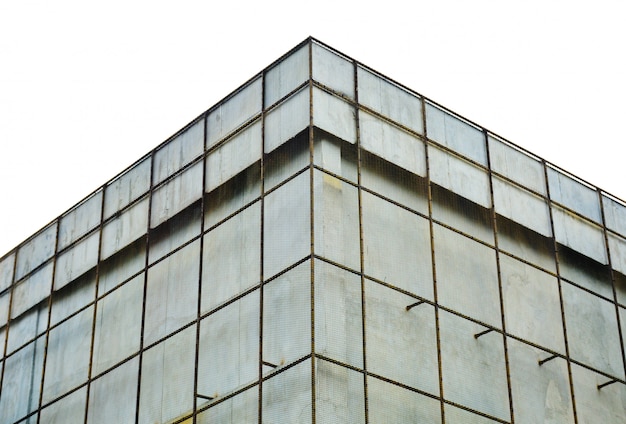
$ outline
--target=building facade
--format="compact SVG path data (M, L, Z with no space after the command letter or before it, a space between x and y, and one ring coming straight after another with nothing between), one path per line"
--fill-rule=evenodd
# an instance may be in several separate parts
M626 423L626 204L316 40L309 38L0 260L0 423Z

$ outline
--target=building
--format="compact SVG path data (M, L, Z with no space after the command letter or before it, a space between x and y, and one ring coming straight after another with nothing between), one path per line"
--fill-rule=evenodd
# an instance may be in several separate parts
M0 259L0 423L327 423L626 423L626 204L312 38L307 39L172 137Z

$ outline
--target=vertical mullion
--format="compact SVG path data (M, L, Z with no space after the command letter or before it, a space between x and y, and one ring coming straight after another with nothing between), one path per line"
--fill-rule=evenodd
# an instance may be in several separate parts
M314 169L313 165L314 159L314 131L313 127L314 123L313 82L313 65L312 48L313 42L309 38L308 47L308 71L309 109L309 126L308 130L309 146L309 191L310 213L310 261L310 306L311 368L312 424L316 424L316 369L315 336L315 275L314 252L314 239L315 235L314 230Z

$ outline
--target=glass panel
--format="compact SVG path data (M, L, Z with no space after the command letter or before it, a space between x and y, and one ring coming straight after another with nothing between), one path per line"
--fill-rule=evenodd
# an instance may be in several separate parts
M614 200L606 196L602 196L602 202L604 209L604 215L606 226L612 230L622 234L622 235L626 236L626 206L622 203Z
M498 215L497 217L498 235L498 242L499 248L552 272L556 273L556 263L554 253L554 241L552 238L544 237L533 231L512 221Z
M574 422L567 363L564 359L557 358L538 366L538 361L551 357L549 353L512 339L508 339L508 352L515 423L569 423ZM528 316L524 321L528 322Z
M151 163L151 157L147 157L107 185L105 192L104 219L106 219L110 217L118 211L124 208L140 196L146 193L150 187Z
M434 225L435 258L437 274L438 299L440 303L473 318L498 328L501 328L501 316L496 257L494 250L481 244L438 225Z
M201 322L199 346L198 373L198 394L211 397L220 397L258 379L259 365L259 336L260 302L259 289L210 315Z
M130 245L105 261L100 263L99 271L98 292L98 296L102 296L105 293L113 289L130 277L141 270L145 267L145 257L146 245L144 239L141 239Z
M200 251L200 241L197 240L153 266L148 271L147 292L145 296L145 307L144 344L148 345L169 334L195 319L197 315Z
M37 336L45 332L48 324L48 299L38 305L32 308L26 313L11 322L10 329L8 333L7 352L7 356L25 343L32 340Z
M361 184L365 187L394 201L404 205L411 209L422 213L428 215L428 188L426 180L399 167L395 164L382 159L365 151L361 151Z
M548 167L547 172L551 199L565 206L598 223L602 222L598 194L595 190L560 172L552 168Z
M7 288L12 284L15 258L15 254L13 253L0 261L0 293Z
M144 279L143 275L139 275L119 288L110 293L105 297L99 300L97 309L92 364L92 375L97 375L139 350L140 343ZM101 396L105 396L104 392Z
M202 213L201 206L201 201L196 203L179 213L169 220L163 223L151 231L149 239L150 243L149 252L149 262L152 263L174 250L186 242L199 235L201 230L201 217Z
M312 65L313 79L318 82L338 92L339 93L352 99L354 98L354 68L352 62L337 54L314 42L312 45Z
M485 137L482 131L457 117L446 112L431 104L426 103L426 112L427 130L428 138L436 141L468 158L485 166L487 165L487 157Z
M88 413L87 423L94 424L126 423L134 422L135 416L135 409L137 393L137 380L139 359L135 358L92 382L90 387Z
M561 277L566 279L578 285L593 291L612 300L613 298L613 289L611 281L610 269L607 265L603 265L565 246L558 245L559 269Z
M484 241L492 245L494 244L494 236L492 211L450 191L440 187L432 183L431 187L432 199L432 215L435 220L442 222L459 230L471 236Z
M603 233L600 228L556 206L552 206L554 229L555 237L558 242L567 246L603 264L607 264L607 258Z
M90 269L96 266L98 259L99 240L100 232L95 232L69 249L58 257L55 269L55 276L54 287L56 291L83 274Z
M7 324L9 317L9 303L11 294L9 290L6 293L0 294L0 359L4 353L4 340L5 330L4 326Z
M148 209L149 199L146 197L124 212L118 217L106 224L103 229L101 252L101 259L106 259L114 253L122 249L146 233L147 229Z
M205 221L204 228L207 229L213 226L247 204L258 198L261 194L260 173L260 164L256 163L214 190L206 196L205 203Z
M443 388L447 399L473 409L504 420L508 421L510 416L508 392L503 341L502 335L496 332L489 333L477 339L473 336L486 328L440 309L439 316ZM452 421L456 422L468 422L466 421Z
M83 424L85 416L86 393L87 391L84 387L66 397L59 400L41 411L40 422L48 424Z
M368 399L368 418L370 423L407 423L440 424L441 420L440 401L420 394L381 380L371 377L367 377Z
M351 143L356 143L356 132L355 107L337 97L317 88L313 88L313 97L314 101L313 110L314 125L318 128L325 130L338 137Z
M202 313L206 312L260 282L260 253L261 245L260 236L261 230L260 201L231 218L205 235L203 250L202 287Z
M380 119L375 116L360 110L359 115L360 137L361 147L366 150L415 174L426 177L426 166L425 147L423 141L416 137Z
M283 269L310 254L311 235L309 173L305 172L266 196L264 206L264 245L263 270L266 277L272 276Z
M310 148L308 131L303 131L295 137L286 142L267 155L264 162L264 188L266 192L270 190L281 182L297 173L310 164Z
M310 263L307 261L268 283L264 286L263 303L263 361L278 366L282 366L311 353L311 278Z
M489 177L487 172L465 161L429 145L430 175L431 181L460 195L486 208L491 208L491 199L489 189Z
M349 423L354 424L365 423L365 402L364 379L362 374L317 358L315 373L316 382L315 389L316 393L315 414L317 423Z
M264 152L268 153L280 146L286 141L293 137L309 126L310 122L310 114L309 91L307 86L286 100L266 115L265 120L265 143Z
M51 325L54 325L95 300L95 282L96 278L95 271L86 274L72 283L57 291L53 291L52 300Z
M543 164L538 160L519 150L495 138L488 136L488 141L490 157L490 163L492 170L507 177L521 185L525 186L541 194L546 194L546 188Z
M498 422L489 419L483 416L475 414L469 411L459 408L454 407L448 404L444 404L445 418L445 423L462 424L493 424Z
M277 101L295 89L307 80L309 75L309 42L291 54L265 73L265 107L269 107Z
M42 374L45 343L45 336L40 338L6 359L0 402L0 422L7 423L12 423L36 409L38 406Z
M512 334L565 355L565 351L558 282L556 278L535 268L506 256L502 255L500 259L500 266L504 301L505 319L507 331Z
M394 84L380 76L368 71L359 66L357 71L359 103L372 109L377 112L418 133L423 134L422 111L422 103L421 99Z
M258 386L255 386L214 406L207 410L198 414L197 419L197 424L232 423L253 423L258 422L258 407L259 399Z
M361 304L361 280L359 276L318 260L315 260L315 343L316 353L354 366L363 369L362 309Z
M259 119L256 122L238 134L214 151L207 157L206 166L206 190L208 193L244 170L254 163L260 160L262 153L262 125Z
M626 393L626 385L619 383L610 385L598 390L597 386L606 383L609 379L592 371L572 363L572 377L575 396L577 417L579 423L619 423L624 421L624 417Z
M145 424L172 422L186 414L191 412L193 407L196 334L196 327L192 326L179 333L150 349L143 354L139 409L139 423Z
M155 185L174 173L203 153L204 149L204 120L200 120L187 129L163 146L158 149L154 155L154 168L153 177Z
M314 164L330 172L356 183L357 179L357 151L355 145L346 142L322 130L315 129L314 136L315 143L314 146ZM308 154L308 138L306 148Z
M43 400L44 404L76 387L87 380L88 375L93 315L93 307L90 307L57 327L50 330L46 360Z
M495 207L496 212L533 230L544 236L550 237L552 234L550 226L550 216L548 206L545 200L522 189L506 182L496 177L492 178L493 186L493 191Z
M58 250L61 250L100 224L102 207L103 192L100 190L66 214L60 219L58 240Z
M429 299L433 299L433 286L429 224L427 220L368 193L362 193L364 268L366 274L410 292Z
M610 303L569 284L563 282L562 287L563 299L569 349L572 358L597 369L623 379L624 372L615 307Z
M11 318L14 319L22 314L33 306L39 303L50 295L52 284L52 275L53 263L51 262L44 267L14 287L13 292L11 310Z
M608 240L609 248L611 255L611 264L614 269L621 272L622 274L626 274L626 239L616 236L612 234L608 234Z
M57 227L56 221L40 232L29 241L19 248L17 259L15 280L17 281L48 259L52 257L55 252L55 247Z
M439 394L438 366L434 308L428 304L416 304L418 300L366 279L365 283L366 321L366 354L368 371L409 386L437 395ZM408 310L406 308L411 305L416 305Z
M309 358L307 360L283 372L282 372L263 382L262 399L262 422L275 424L280 423L290 423L307 424L312 422L312 410L311 401L312 397L311 366L311 362Z
M315 219L314 228L315 240L314 245L316 254L356 270L360 270L359 219L359 211L358 192L357 188L330 175L316 170L314 174L314 215Z
M226 100L222 103L208 115L207 122L207 149L211 147L238 127L257 114L261 112L262 106L262 78L258 78L239 90L236 94Z
M154 192L152 200L151 219L151 228L154 228L160 224L171 218L202 197L203 166L203 162L198 162Z

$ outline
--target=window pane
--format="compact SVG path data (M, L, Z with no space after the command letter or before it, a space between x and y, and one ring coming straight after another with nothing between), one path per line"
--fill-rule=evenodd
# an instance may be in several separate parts
M154 192L152 200L151 217L151 228L154 228L160 224L171 218L202 197L203 166L203 162L198 162Z
M111 290L141 270L145 267L145 258L146 244L144 239L141 239L130 245L105 261L100 263L99 271L98 292L98 296L101 296L105 293Z
M98 254L100 233L96 231L91 235L70 248L58 257L55 269L55 276L54 287L56 291L83 274L90 269L96 266L98 259Z
M434 308L427 304L417 305L407 310L407 306L415 304L416 299L366 279L365 285L366 315L366 354L368 371L394 381L437 395L439 394L438 366Z
M512 334L552 350L565 354L565 350L558 284L557 279L537 269L504 255L500 255L500 262L501 276L503 289L506 328L508 332Z
M204 236L202 279L202 313L207 312L230 298L259 283L260 279L260 255L261 247L260 236L261 230L260 201L253 205L223 223Z
M258 413L259 393L258 386L255 386L214 406L207 410L198 414L197 419L197 424L232 423L253 423L258 422Z
M433 299L433 286L429 224L427 220L419 216L368 193L362 193L364 268L366 274L407 291L429 299Z
M259 289L210 315L201 322L200 332L198 370L198 394L205 396L214 397L223 396L237 389L258 379L259 368L259 338L260 302Z
M551 272L556 272L556 264L554 252L554 240L550 237L545 237L515 222L498 215L497 217L498 237L499 248L527 261L531 262Z
M579 422L584 423L619 423L624 421L624 400L626 397L626 385L619 383L611 385L598 390L597 386L608 381L607 377L598 374L592 371L572 363L572 375L576 404L576 411Z
M204 120L200 120L187 129L163 146L159 148L154 155L154 168L153 177L155 185L174 173L203 153L204 149Z
M10 329L8 334L7 349L7 355L11 353L27 342L32 340L37 336L45 332L48 324L48 299L33 307L28 311L16 319L11 322Z
M309 126L310 122L310 114L309 91L307 86L286 100L266 115L265 120L265 143L264 152L269 153L296 135Z
M139 350L140 340L144 279L144 275L139 275L124 285L110 293L105 297L99 300L96 319L92 364L92 375L97 375Z
M316 406L315 410L316 422L333 423L349 423L354 424L365 423L365 402L364 379L362 374L344 367L339 366L317 358L315 371L316 385Z
M149 198L145 198L105 225L103 229L101 253L101 259L106 259L116 252L122 249L143 235L147 232Z
M241 172L260 159L262 154L262 128L261 121L259 120L235 136L208 156L206 164L206 190L208 193Z
M135 414L135 401L137 394L137 383L139 359L137 357L133 359L91 383L89 397L88 418L87 422L90 424L99 424L122 423L134 422Z
M264 286L263 305L263 361L278 366L284 365L311 353L311 282L310 263L307 261L282 275Z
M359 221L358 191L355 187L340 180L330 175L316 170L314 174L314 214L315 220L314 227L315 241L314 245L316 254L344 265L356 270L360 270Z
M440 310L439 315L443 387L446 399L506 421L509 421L510 414L503 341L501 333L493 332L476 339L473 335L485 330L482 326L447 312ZM468 422L463 420L454 422Z
M426 177L426 166L425 147L423 141L416 137L392 125L373 115L360 110L359 113L360 137L361 147L366 150L415 174Z
M55 254L55 249L57 226L56 220L55 222L40 232L33 238L21 247L18 251L15 280L18 280L51 257Z
M515 422L532 423L558 422L565 423L574 422L567 363L564 359L557 358L538 366L538 361L548 358L551 354L512 339L507 339L511 379L511 384Z
M313 79L318 82L350 98L354 98L354 68L351 62L339 55L314 42L312 43L312 65Z
M606 226L612 230L622 234L622 235L626 236L626 206L622 203L614 200L606 196L603 196L602 201L604 209L605 219Z
M58 236L59 240L59 244L58 249L61 250L95 227L100 224L102 205L102 190L96 193L69 212L60 219L59 232Z
M492 178L495 209L497 213L513 220L535 231L544 236L551 237L550 219L549 210L545 200L524 190L506 182L496 177Z
M90 272L59 290L54 291L52 297L51 325L54 325L95 300L95 286L96 276L94 271Z
M357 151L355 145L346 142L322 130L316 129L314 133L314 164L330 172L356 183L357 179ZM308 137L307 139L306 152L308 154Z
M86 396L87 388L82 388L64 398L59 400L41 411L40 417L40 422L48 424L80 424L84 423Z
M446 112L433 105L426 103L426 112L427 130L428 138L436 141L470 159L482 165L487 165L487 160L485 136L481 130Z
M310 152L309 133L305 130L280 146L267 155L264 161L264 188L266 192L270 190L281 182L297 173L310 164Z
M197 240L148 269L147 291L145 303L144 345L148 345L169 334L195 319L197 315L200 251L200 241Z
M438 300L443 305L495 327L501 328L500 301L495 250L490 248L436 224L434 230L435 258L437 273Z
M196 327L192 326L146 351L143 356L141 375L140 400L139 405L139 423L145 424L171 422L187 413L191 413L193 408Z
M296 88L307 80L309 75L309 44L307 43L291 54L265 73L265 108L270 106Z
M422 113L422 102L420 98L395 85L383 77L373 73L358 66L358 85L359 103L418 133L423 134Z
M361 280L359 276L324 262L315 260L315 343L316 353L363 369L362 309L361 304Z
M268 277L273 275L290 265L310 254L311 225L310 214L310 173L305 172L266 196L264 206L264 275Z
M313 95L314 102L313 109L313 120L316 127L327 131L342 139L351 143L356 143L356 131L355 110L354 106L318 88L313 88Z
M201 206L201 202L197 202L192 205L151 231L149 239L150 243L149 252L149 263L152 263L174 250L186 242L199 235L201 228L201 217L202 213Z
M543 164L538 160L515 148L490 136L488 138L491 168L495 171L511 179L521 185L523 185L541 194L546 194L546 188Z
M50 295L52 284L52 275L53 263L49 262L46 266L15 286L13 290L11 309L11 318L14 319L18 317L35 305L39 303Z
M117 212L148 191L150 187L151 161L151 157L147 157L107 185L105 192L104 219L107 219Z
M233 96L222 103L208 115L207 122L207 148L211 147L255 115L261 112L262 106L262 79L258 78L241 89Z
M13 279L13 275L15 255L16 254L12 253L0 261L0 292L4 290L9 287L12 283Z
M555 237L558 242L567 246L602 264L607 264L607 258L603 233L600 228L556 206L552 206L554 229Z
M311 368L311 362L309 359L285 371L278 374L263 382L262 399L262 423L290 423L307 424L312 422L312 410L311 401L312 397Z
M563 245L558 245L559 270L561 277L576 284L608 298L613 300L613 290L609 266L601 264Z
M551 199L567 207L596 222L601 222L601 216L598 193L592 188L552 168L548 167L547 173Z
M50 330L46 360L43 400L44 404L76 387L87 380L88 374L91 340L91 335L93 316L93 307L90 307L54 329Z

